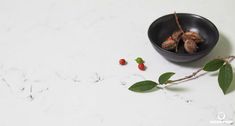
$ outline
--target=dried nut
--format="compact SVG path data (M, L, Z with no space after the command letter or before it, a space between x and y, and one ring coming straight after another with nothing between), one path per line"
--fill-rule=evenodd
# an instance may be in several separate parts
M189 40L184 41L184 47L186 51L190 54L192 54L196 52L198 47L197 47L196 43L192 40L188 39Z
M183 41L190 40L194 40L192 41L196 42L196 44L203 42L203 39L202 38L198 33L194 32L185 32L182 36Z
M162 48L167 50L171 50L176 48L176 42L174 40L170 39L165 41L162 43Z
M183 33L180 29L179 31L175 31L172 35L172 37L171 35L172 39L176 41L176 42L180 41L181 37Z

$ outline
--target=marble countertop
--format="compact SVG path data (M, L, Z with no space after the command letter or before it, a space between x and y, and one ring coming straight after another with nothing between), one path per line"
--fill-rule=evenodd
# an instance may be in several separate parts
M170 88L143 94L129 91L128 87L139 80L150 79L156 80L161 73L168 71L176 71L176 77L181 77L191 73L211 59L221 56L234 55L235 39L234 33L235 25L234 0L199 0L195 1L189 0L176 1L172 0L93 0L0 0L0 7L0 126L7 126L218 126L234 125L235 117L235 88L234 83L227 95L223 95L217 82L216 73L207 74L195 80L179 84ZM219 43L209 55L196 62L185 64L175 64L166 60L154 50L147 37L147 30L149 26L156 18L175 11L198 14L209 19L216 25L220 32ZM146 62L147 70L143 71L138 70L134 59L141 56ZM121 66L117 63L120 58L125 58L129 63L125 66ZM221 118L232 121L229 123L214 123L211 121L220 121Z

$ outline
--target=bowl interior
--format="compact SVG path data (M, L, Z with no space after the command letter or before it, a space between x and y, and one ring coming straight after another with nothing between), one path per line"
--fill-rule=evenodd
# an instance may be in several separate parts
M179 52L177 53L172 52L168 51L170 53L175 54L190 55L194 55L198 53L202 53L209 50L215 46L218 40L219 34L217 28L208 20L200 16L194 14L178 13L177 14L180 25L181 25L184 31L193 31L199 33L202 38L204 39L203 43L199 44L198 47L199 45L198 51L194 54L189 54L184 50L183 46L179 45ZM148 33L150 39L153 44L162 50L167 51L161 48L161 43L165 41L174 31L178 30L178 28L175 19L174 14L170 14L159 18L151 24Z

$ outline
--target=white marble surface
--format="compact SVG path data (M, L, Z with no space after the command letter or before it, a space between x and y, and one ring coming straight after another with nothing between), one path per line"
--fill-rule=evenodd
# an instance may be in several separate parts
M144 94L135 93L128 90L129 86L138 81L146 79L156 79L162 72L171 71L177 71L176 78L189 74L205 62L218 56L234 55L235 40L234 31L235 27L234 0L200 0L196 1L188 0L177 1L161 0L42 0L0 0L0 7L0 120L0 126L215 126L226 126L235 124L213 124L209 122L217 119L217 114L222 111L226 116L226 120L235 121L234 85L230 94L224 96L217 83L216 74L208 74L196 80L180 84L171 88ZM179 65L168 62L153 49L147 37L147 30L152 21L161 16L174 11L193 13L204 16L212 21L218 28L220 32L220 41L213 51L206 57L199 61L189 64ZM134 59L139 56L144 57L148 69L143 72L138 70ZM123 67L117 64L120 57L128 59L128 65Z

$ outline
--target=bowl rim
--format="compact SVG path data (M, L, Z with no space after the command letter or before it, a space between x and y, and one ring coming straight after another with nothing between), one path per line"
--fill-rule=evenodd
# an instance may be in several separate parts
M148 37L151 43L156 47L162 51L166 53L168 53L172 55L179 56L190 56L199 55L208 51L208 53L214 48L217 43L219 39L219 32L216 26L208 19L199 15L190 13L176 13L178 15L184 15L197 18L201 19L207 22L208 22L208 24L212 25L212 26L215 30L216 34L216 38L215 41L211 47L207 49L203 50L202 51L191 54L183 53L177 53L166 50L157 45L151 38L150 35L150 29L152 29L153 25L157 22L162 19L173 15L174 13L172 14L173 13L165 15L164 15L158 18L152 22L148 29Z

